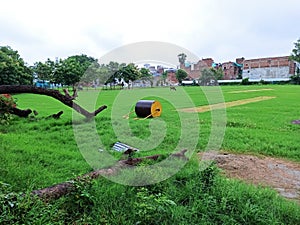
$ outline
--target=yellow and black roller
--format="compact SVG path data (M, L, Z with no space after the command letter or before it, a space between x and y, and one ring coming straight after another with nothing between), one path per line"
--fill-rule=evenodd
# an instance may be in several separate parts
M162 111L162 107L160 103L160 102L153 100L141 100L137 102L135 108L135 112L138 117L146 118L153 117L158 117L161 115Z

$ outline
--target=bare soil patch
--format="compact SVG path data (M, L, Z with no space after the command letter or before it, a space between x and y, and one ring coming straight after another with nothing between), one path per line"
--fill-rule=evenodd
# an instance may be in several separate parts
M271 99L276 98L275 96L259 96L261 97L257 97L246 99L240 100L215 104L202 106L193 108L190 108L180 109L180 111L185 112L196 112L198 113L205 112L217 109L227 108L235 106L256 102L263 101Z
M243 180L248 183L259 185L272 188L276 190L280 195L288 199L296 200L300 204L300 163L293 162L281 159L273 158L269 157L248 155L227 153L217 152L206 152L204 153L199 153L202 160L213 160L217 163L218 167L222 169L226 176Z
M273 90L275 89L267 88L265 89L255 89L249 90L235 91L227 92L230 93L241 93L252 92L267 91Z

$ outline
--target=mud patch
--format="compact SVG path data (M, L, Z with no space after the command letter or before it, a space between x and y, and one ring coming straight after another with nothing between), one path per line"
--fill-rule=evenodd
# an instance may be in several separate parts
M179 111L186 112L196 112L198 113L205 112L217 109L227 108L235 106L256 102L263 101L271 99L276 98L275 96L262 96L258 97L252 98L240 100L229 102L227 102L215 104L203 106L192 108L179 109Z
M261 157L250 155L234 154L230 153L212 152L206 152L204 153L199 153L200 158L203 160L214 160L217 164L219 168L221 168L226 176L243 180L248 183L259 185L272 188L278 192L282 196L286 198L296 200L300 205L300 163L293 162L285 160L268 157Z
M275 90L273 89L268 88L266 89L257 89L249 90L235 91L227 92L230 93L242 93L253 92L266 91Z

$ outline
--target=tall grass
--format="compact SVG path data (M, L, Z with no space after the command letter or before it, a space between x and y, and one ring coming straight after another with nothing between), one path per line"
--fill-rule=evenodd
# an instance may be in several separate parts
M45 203L38 199L34 199L28 195L21 195L2 188L2 194L7 198L1 198L2 210L0 214L0 224L7 224L132 224L300 224L300 207L295 203L287 202L281 198L272 190L247 185L239 181L226 179L220 176L217 168L213 165L200 172L197 160L193 158L179 173L165 181L149 186L133 187L121 185L104 179L82 183L75 183L76 189L60 199Z

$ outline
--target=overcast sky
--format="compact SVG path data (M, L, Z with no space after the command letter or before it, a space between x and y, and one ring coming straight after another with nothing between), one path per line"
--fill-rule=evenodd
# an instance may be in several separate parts
M9 46L18 51L22 58L30 65L38 61L44 62L48 57L54 61L56 57L64 59L71 55L82 54L98 58L118 47L136 42L149 41L157 41L171 43L187 49L195 54L200 58L212 58L217 62L234 61L237 57L254 58L290 55L296 41L300 36L300 0L294 0L253 0L249 1L237 0L153 0L149 1L139 0L109 0L105 1L99 0L71 1L65 0L51 0L45 1L39 0L11 0L7 1L3 0L0 5L0 46Z

